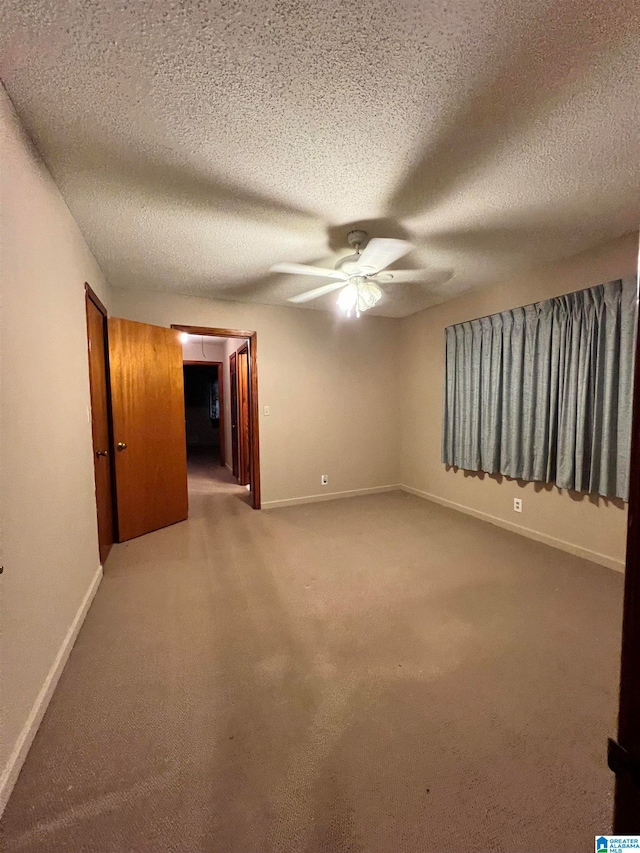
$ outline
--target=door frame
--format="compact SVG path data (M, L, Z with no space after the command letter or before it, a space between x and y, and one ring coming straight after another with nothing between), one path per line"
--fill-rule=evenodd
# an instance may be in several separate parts
M250 467L252 504L254 509L261 509L260 457L259 450L259 417L258 384L257 333L253 330L244 330L172 324L171 328L189 334L213 337L244 338L249 339L249 377L250 407L249 413L250 437Z
M219 391L220 423L220 465L224 468L226 455L224 421L224 362L213 361L183 360L183 366L216 366L218 370L218 385Z
M249 481L251 481L251 471L250 467L251 455L251 435L252 433L250 416L246 425L246 430L247 434L245 436L245 427L244 418L242 413L243 393L238 393L238 425L240 428L238 434L238 478L241 485L247 485L245 475L248 474ZM238 392L243 386L242 371L238 370L238 365L242 363L240 356L246 355L247 372L248 376L247 389L249 392L249 403L248 408L250 412L250 402L251 402L249 385L250 381L249 354L249 345L246 343L236 350L236 374L238 382ZM245 461L245 439L249 452L249 459Z
M230 379L230 422L231 432L230 436L231 440L231 470L234 477L239 478L239 451L238 428L238 390L237 367L237 351L234 351L229 354L228 360Z
M118 532L118 522L116 496L115 471L115 465L112 451L113 443L112 403L109 358L108 341L108 311L88 282L84 282L85 298L85 314L89 300L102 316L103 328L104 351L103 355L104 359L107 403L107 426L109 442L109 451L108 462L110 482L112 525L112 539L114 544L119 541ZM94 479L96 476L96 461L94 457ZM89 376L90 398L91 396L91 377ZM96 514L98 509L96 503Z
M640 315L639 311L635 359L633 399L632 438L630 461L630 483L624 591L618 727L618 740L609 742L609 767L616 775L613 828L613 833L617 835L640 835L640 576ZM638 274L640 290L640 263Z

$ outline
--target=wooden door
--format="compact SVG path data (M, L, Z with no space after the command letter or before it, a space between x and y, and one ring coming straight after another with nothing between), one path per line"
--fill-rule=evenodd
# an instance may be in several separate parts
M246 485L250 483L250 419L249 415L250 407L249 366L248 346L246 346L237 353L238 417L239 472L238 478L240 485Z
M230 373L231 413L232 464L232 470L234 478L239 476L239 457L238 434L238 395L237 366L236 353L231 353L229 360Z
M116 318L109 318L109 346L118 533L118 541L124 541L188 518L188 507L182 349L178 331Z
M92 292L87 287L86 294L86 306L92 431L99 551L100 562L104 564L114 541L112 479L111 475L109 413L106 335L106 311Z

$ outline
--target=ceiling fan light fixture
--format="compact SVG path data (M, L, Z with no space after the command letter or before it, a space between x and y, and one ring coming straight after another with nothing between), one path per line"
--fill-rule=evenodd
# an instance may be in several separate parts
M339 309L345 312L349 317L352 310L356 307L358 296L357 284L354 282L349 282L340 292L338 296L337 303Z
M360 255L358 253L346 256L338 260L335 265L336 270L339 270L349 275L355 274L359 267L359 263Z
M364 231L350 231L346 238L350 246L356 250L354 254L344 257L337 262L335 270L296 263L277 263L270 268L272 272L307 275L338 280L288 298L291 303L303 303L316 299L334 291L341 290L337 304L349 317L354 308L357 316L374 307L382 297L382 290L371 280L375 277L378 282L393 280L394 276L406 273L382 273L385 269L411 250L413 246L405 240L389 238L374 238L366 242L368 236ZM366 241L364 251L360 251L361 247Z
M349 316L354 309L357 317L362 313L374 307L382 296L382 291L374 284L362 276L358 276L352 278L348 284L340 291L337 302L339 308Z

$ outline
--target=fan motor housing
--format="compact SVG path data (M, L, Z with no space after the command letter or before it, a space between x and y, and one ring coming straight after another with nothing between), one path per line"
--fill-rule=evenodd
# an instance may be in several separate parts
M349 232L347 236L347 241L349 245L353 248L360 247L367 241L367 232L360 230L354 230Z
M347 274L351 274L357 270L359 264L360 258L359 252L363 244L367 242L367 233L360 230L353 230L347 234L347 241L352 248L356 249L356 253L339 259L335 266L336 269L342 271Z

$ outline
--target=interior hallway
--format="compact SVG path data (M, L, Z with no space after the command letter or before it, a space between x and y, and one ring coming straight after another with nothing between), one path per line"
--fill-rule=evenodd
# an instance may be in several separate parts
M248 492L247 487L239 486L237 480L225 466L220 464L220 448L209 448L189 447L187 457L189 492L190 496L197 493L206 493L211 494L245 496Z
M399 853L403 851L550 851L591 849L594 834L610 830L612 780L605 761L606 735L615 732L622 575L399 491L255 513L225 468L217 468L215 482L196 470L192 476L190 520L114 548L101 585L4 815L5 851L124 853L272 853Z

